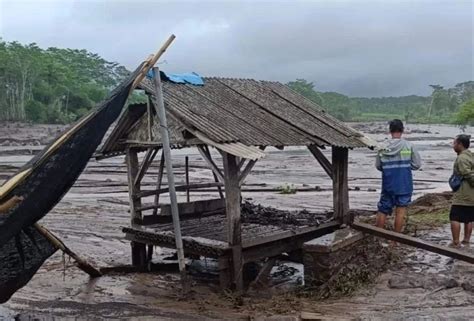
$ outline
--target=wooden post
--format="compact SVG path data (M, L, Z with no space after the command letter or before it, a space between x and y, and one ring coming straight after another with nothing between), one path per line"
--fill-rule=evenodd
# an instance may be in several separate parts
M185 156L185 175L186 185L187 187L186 194L187 201L189 204L190 200L189 182L189 157L187 156Z
M243 293L243 266L242 251L241 228L241 212L239 176L239 172L237 160L235 156L227 153L223 153L224 172L224 176L226 203L226 214L228 237L229 244L232 249L232 279L238 293Z
M170 196L172 217L173 221L174 233L180 273L184 292L188 290L186 278L185 261L182 238L181 234L180 221L177 203L177 199L174 180L174 176L172 164L170 142L168 129L162 88L160 76L160 72L158 67L154 67L153 70L156 92L157 110L157 114L160 124L160 130L167 174L169 192Z
M151 107L152 104L150 96L146 96L148 97L147 101L147 105L148 127L148 141L151 142L153 141L152 135L152 131L153 121Z
M228 256L222 256L218 258L218 264L219 276L220 286L222 290L226 290L231 288L232 284L231 280L230 265L230 261L231 261Z
M139 209L141 206L141 199L134 196L140 191L140 183L136 184L135 183L139 171L138 164L138 158L137 151L133 149L128 149L126 157L128 178L128 183L130 204L131 222L132 225L141 223L142 217L141 211ZM131 241L132 257L132 265L137 266L142 266L146 265L146 251L145 244L135 242Z
M160 161L158 176L157 183L157 190L160 190L161 188L163 175L164 169L164 151L163 151L161 156ZM155 194L154 204L155 208L153 212L153 215L157 215L159 201L160 193L156 193L158 194Z
M348 149L339 147L332 147L332 163L333 185L333 194L334 214L334 218L344 224L350 223L349 208L348 178Z

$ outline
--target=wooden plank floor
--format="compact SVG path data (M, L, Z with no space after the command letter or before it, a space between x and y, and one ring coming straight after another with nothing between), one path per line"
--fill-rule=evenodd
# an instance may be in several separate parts
M186 220L181 221L181 229L185 251L206 256L217 257L230 251L227 241L227 228L224 214ZM290 243L296 240L301 241L319 235L319 229L323 234L328 233L339 226L336 222L330 222L317 226L281 226L246 223L242 223L242 244L244 249L266 246L270 246L277 242L291 239ZM133 241L161 246L174 247L174 239L173 226L170 222L169 224L157 224L153 225L128 227L123 229L126 234L126 238Z
M194 237L198 237L225 242L227 242L227 225L225 221L225 215L214 215L216 216L211 216L181 221L181 230L183 236ZM284 228L272 225L266 225L247 223L242 223L242 239L246 241L271 235L293 230L298 230L298 225L290 228ZM171 224L158 224L146 226L141 228L141 231L145 231L153 233L173 232L173 225Z

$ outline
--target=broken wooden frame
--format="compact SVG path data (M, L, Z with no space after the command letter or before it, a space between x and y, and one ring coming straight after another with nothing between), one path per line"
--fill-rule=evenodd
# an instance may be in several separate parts
M187 255L191 254L212 257L218 259L220 284L224 288L232 288L241 293L244 289L243 278L244 264L277 256L282 253L295 251L301 249L304 242L332 232L339 227L341 223L349 223L355 228L368 233L394 240L441 254L446 255L472 263L474 259L472 255L455 250L431 244L399 234L378 229L369 225L358 223L353 223L349 213L348 190L348 149L337 147L333 147L331 152L332 162L327 159L318 147L312 146L307 147L321 165L333 182L334 221L320 226L304 227L294 231L281 232L261 238L250 239L242 237L246 229L242 229L240 214L240 194L242 184L256 161L242 159L221 151L223 165L222 169L218 167L209 150L209 146L203 144L198 147L215 180L214 182L194 184L188 182L184 185L175 187L177 191L184 191L199 190L211 187L219 188L216 192L223 193L220 189L224 185L226 194L225 205L225 219L220 224L226 225L226 235L223 241L214 241L217 246L210 244L195 242L183 232L183 245ZM159 224L165 224L171 222L156 214L155 219L149 217L142 218L142 223L145 227L140 229L128 228L124 229L127 239L134 244L144 244L174 248L173 236L158 229ZM154 196L169 192L167 188L162 188L159 177L159 186L154 190L141 191L140 186L136 186L131 196L131 210L135 204L141 204L141 197ZM201 219L207 215L216 215L224 213L219 208L206 214L188 215L185 210L182 211L183 219L192 220L199 226ZM136 214L131 217L137 217L144 211L152 210L156 211L163 206L157 203L156 205L135 207ZM260 270L260 278L254 283L259 283L266 275L273 259ZM138 172L141 167L137 162L130 162L137 168L131 172ZM218 175L222 176L224 182L219 182ZM160 169L159 176L164 174ZM148 160L145 154L144 161ZM157 227L157 231L151 228ZM152 259L149 254L148 260Z
M226 241L227 247L226 254L218 257L221 274L221 284L226 287L230 287L240 292L244 290L243 279L243 267L245 263L278 255L283 252L301 248L302 243L298 241L289 247L283 240L289 237L295 237L299 240L309 240L308 237L320 236L331 232L343 222L349 222L349 216L347 179L348 149L334 147L332 157L334 166L329 162L318 148L314 146L308 146L311 152L321 164L326 172L333 178L335 215L336 221L331 224L329 229L325 226L307 229L303 228L296 232L289 232L285 234L274 235L269 239L258 240L250 242L242 239L242 232L240 212L241 198L241 186L257 162L253 160L242 159L218 149L222 157L222 167L218 166L209 149L207 143L195 146L211 171L215 182L210 182L194 184L189 182L188 165L185 161L185 185L176 186L176 191L185 191L188 196L191 191L196 191L216 186L220 199L225 200L225 209L220 209L209 206L206 211L201 208L194 213L187 213L187 207L180 208L180 218L186 220L226 213ZM129 184L131 189L130 198L130 210L132 218L132 224L147 226L169 223L169 218L157 214L159 209L162 215L166 205L160 204L160 195L170 192L168 188L162 186L163 165L166 160L161 155L156 189L150 190L141 190L140 183L145 175L158 151L159 147L148 148L141 165L136 157L137 150L132 148L128 150L127 162L129 175L129 179L134 182L133 186ZM133 228L127 230L127 238L132 241L132 263L146 265L151 259L151 253L145 254L145 244L163 246L169 246L172 242L152 241L141 233L132 233ZM189 247L189 242L184 241L186 254L210 255L199 251L194 253ZM155 199L154 204L142 204L142 198L154 195ZM180 203L195 208L197 202ZM144 215L142 213L153 209L153 215ZM225 199L221 187L225 187L226 197ZM300 247L294 249L295 244Z

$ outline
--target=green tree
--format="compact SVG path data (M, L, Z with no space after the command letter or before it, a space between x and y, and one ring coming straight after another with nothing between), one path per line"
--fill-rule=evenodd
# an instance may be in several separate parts
M9 120L43 122L70 122L81 116L104 98L109 90L115 86L129 73L124 67L116 63L107 61L96 54L83 50L51 48L41 49L35 44L23 45L17 42L4 42L0 40L0 120Z
M474 99L471 99L471 100L464 103L461 107L459 113L458 113L456 118L456 122L461 125L474 125Z
M314 83L307 81L303 79L296 79L298 80L287 83L290 88L304 96L313 102L320 107L322 107L329 113L335 117L341 120L345 121L350 120L351 111L348 102L349 102L349 98L343 95L336 93L320 93L316 91L314 87Z
M323 100L319 93L315 90L313 82L309 82L303 79L296 79L298 80L287 83L287 86L309 99L315 103L320 106L323 106Z

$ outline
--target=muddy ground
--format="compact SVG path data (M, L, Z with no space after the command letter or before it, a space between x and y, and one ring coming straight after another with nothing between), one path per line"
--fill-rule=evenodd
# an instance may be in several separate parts
M59 253L48 260L28 285L17 293L10 301L0 307L0 318L10 319L17 315L24 320L35 318L42 320L58 319L79 320L102 319L230 319L248 319L255 316L284 315L296 316L302 311L315 313L323 318L375 319L468 319L474 315L474 266L403 246L395 249L401 259L370 285L349 297L335 298L316 302L310 298L301 298L293 293L301 282L301 265L290 263L274 269L271 290L241 299L218 292L213 260L191 261L194 272L192 294L186 299L179 297L179 277L172 273L109 275L92 281ZM130 245L123 237L121 227L129 225L127 183L123 156L97 162L93 160L68 194L41 222L65 241L67 245L100 267L130 264ZM290 148L283 151L268 149L266 157L257 164L244 186L243 196L247 201L288 210L324 213L331 210L331 183L312 156L304 148ZM418 146L424 162L423 170L415 173L415 197L448 190L447 182L455 156L450 147L451 138L461 131L451 126L409 125L408 138ZM34 126L19 124L0 124L0 183L31 158L60 128L56 126ZM374 210L379 196L380 175L373 167L375 153L369 150L351 150L349 167L351 209ZM180 150L173 153L178 182L184 182L184 156L189 154L191 183L213 180L210 172L196 150ZM450 239L448 227L444 225L434 230L414 230L417 236L446 245ZM385 140L382 124L357 124L358 128L379 141ZM158 165L154 164L150 175L144 179L145 189L154 187ZM192 200L219 196L215 191L191 193ZM445 205L434 205L425 203L420 204L423 213L442 210ZM294 194L281 194L277 191L283 186L290 186L298 191ZM156 249L155 258L160 260L171 253L167 250ZM467 132L474 133L473 128L467 128Z

